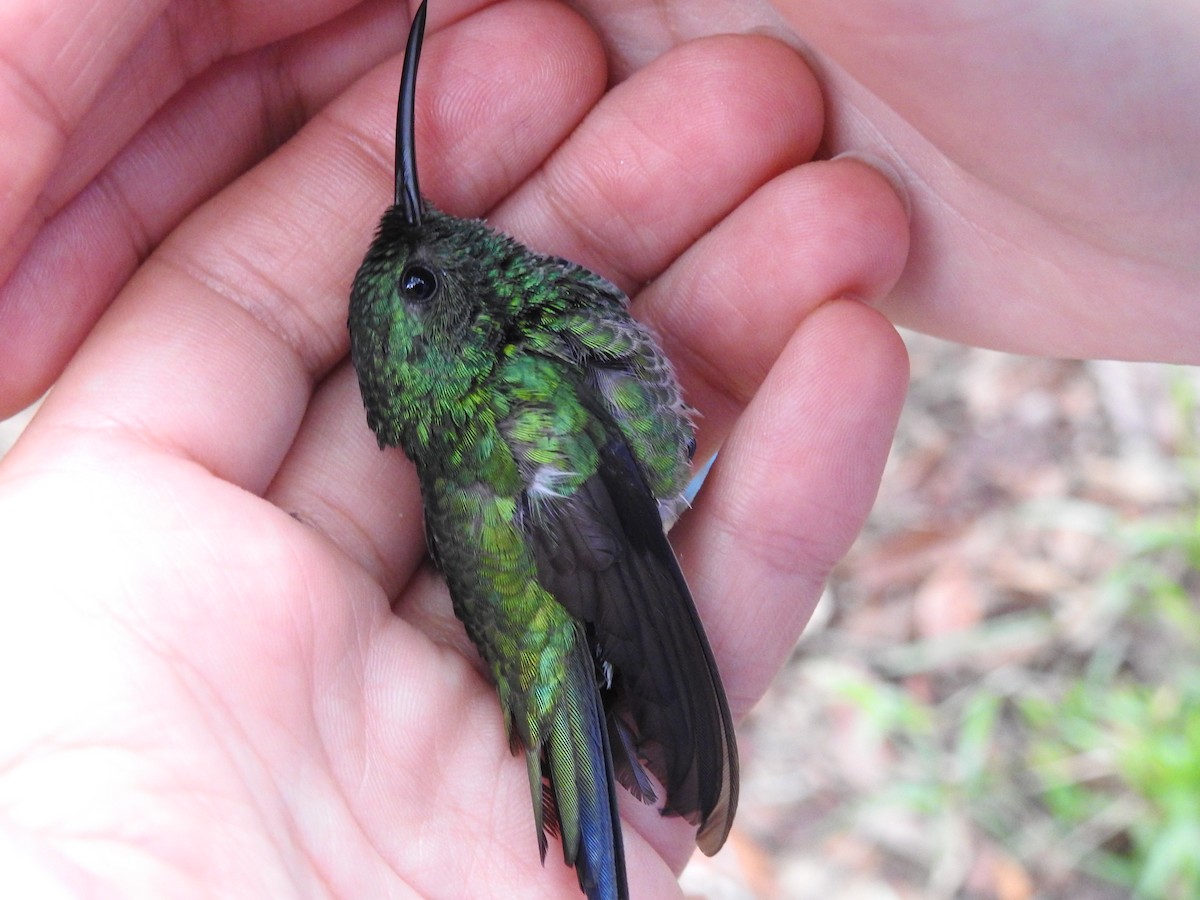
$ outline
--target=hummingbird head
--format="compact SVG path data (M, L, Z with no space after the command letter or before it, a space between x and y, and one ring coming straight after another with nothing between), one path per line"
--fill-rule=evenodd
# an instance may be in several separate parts
M423 2L415 15L407 42L397 109L394 204L384 213L375 237L355 277L350 304L351 353L373 428L381 423L373 407L385 402L405 406L408 416L426 414L430 396L448 399L465 391L494 365L497 348L519 311L521 299L503 287L517 273L529 273L532 256L508 237L491 230L482 221L459 218L443 212L424 200L419 192L414 137L415 85L424 32L427 5Z
M356 277L351 300L351 328L362 321L366 305L375 308L374 320L388 319L393 332L398 324L416 340L471 342L473 338L463 332L482 317L498 322L518 310L511 292L500 291L500 286L515 275L525 275L536 266L534 256L512 239L487 227L482 221L459 218L440 211L422 197L419 189L414 132L416 82L426 19L426 2L422 2L414 17L407 42L397 106L394 203L383 216L373 242Z
M403 327L416 339L427 329L436 330L437 324L429 319L445 320L452 307L460 307L468 292L455 289L456 275L462 276L463 264L471 261L463 244L469 237L460 226L466 223L432 208L420 194L416 159L414 122L417 72L423 43L427 5L423 1L414 16L407 42L397 105L393 205L385 212L373 242L356 277L351 300L351 327L361 321L365 306L374 307L374 328L382 327L385 320Z

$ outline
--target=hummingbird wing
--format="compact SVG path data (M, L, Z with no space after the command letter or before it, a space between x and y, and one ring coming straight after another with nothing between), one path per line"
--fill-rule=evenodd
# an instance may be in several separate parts
M596 274L575 266L564 275L573 288L566 292L569 302L552 327L561 347L560 354L583 372L603 407L603 411L618 426L633 450L646 485L657 500L670 505L683 493L690 478L690 464L696 447L691 422L693 410L685 403L673 368L650 328L628 315L628 300L619 289Z
M561 263L551 305L537 305L522 339L528 352L502 368L512 402L505 431L525 480L523 527L537 567L539 583L574 617L585 623L603 692L615 775L636 797L656 799L643 765L665 788L664 814L676 814L699 826L697 842L706 853L716 853L727 837L737 803L738 763L731 717L717 668L689 591L664 530L661 500L670 503L686 488L693 445L690 415L670 364L649 329L629 316L626 297L612 284L573 264Z
M547 515L545 503L524 518L541 583L573 616L586 623L600 671L615 769L619 780L639 798L655 799L641 766L645 765L665 788L664 814L676 814L699 826L698 844L708 855L716 852L727 837L737 803L737 753L732 722L718 670L688 588L663 529L658 504L619 429L610 424L608 441L598 449L598 469Z

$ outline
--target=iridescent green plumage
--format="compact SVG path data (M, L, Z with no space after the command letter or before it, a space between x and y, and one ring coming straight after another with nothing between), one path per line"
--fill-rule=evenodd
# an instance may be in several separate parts
M457 614L478 647L497 685L513 748L526 751L539 844L544 857L547 829L561 836L566 861L576 867L581 887L592 899L627 896L614 779L648 803L656 797L647 769L664 789L662 809L699 825L699 846L714 853L726 837L736 805L737 763L732 728L720 680L691 599L664 533L662 512L671 512L689 477L693 432L673 372L648 331L629 316L624 295L607 281L566 260L540 255L480 223L446 215L419 198L411 142L412 88L424 19L423 5L410 37L398 130L397 203L387 211L354 283L350 315L352 353L371 427L382 445L400 446L417 465L430 551L446 578Z

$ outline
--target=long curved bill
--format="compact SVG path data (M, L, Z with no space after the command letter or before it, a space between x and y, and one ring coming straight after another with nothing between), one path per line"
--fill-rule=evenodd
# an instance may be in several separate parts
M395 205L403 206L407 223L413 227L421 225L422 203L419 187L415 154L414 122L416 77L423 40L426 16L426 2L422 2L414 17L407 43L397 106L395 164Z

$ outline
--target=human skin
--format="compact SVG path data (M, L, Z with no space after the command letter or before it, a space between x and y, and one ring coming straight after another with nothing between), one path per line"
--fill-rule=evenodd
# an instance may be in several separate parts
M716 29L765 27L804 47L820 73L827 105L825 144L829 152L862 151L888 162L912 209L911 253L903 276L881 307L899 323L965 343L1022 353L1070 357L1200 362L1200 195L1200 116L1194 98L1200 94L1200 11L1192 4L1160 1L1151 3L927 0L778 0L639 2L578 1L606 29L617 69L629 72L678 40Z
M88 138L72 138L35 208L60 211L28 241L18 220L7 247L27 246L13 283L30 294L27 342L85 335L34 421L0 466L0 543L6 554L0 637L0 865L6 893L143 896L578 896L573 873L551 856L540 866L524 765L508 753L498 703L425 557L415 476L402 454L375 446L346 357L346 292L390 191L398 59L336 87L304 51L332 59L379 31L403 35L407 22L394 7L355 11L363 35L339 22L264 61L236 61L176 100L111 156L122 104L98 98ZM905 352L889 322L864 302L884 298L903 268L908 243L904 208L883 176L859 161L811 162L824 128L818 85L797 53L768 37L718 37L674 47L607 93L603 46L582 18L559 4L523 0L435 25L424 52L417 124L424 190L443 208L488 219L540 248L593 265L634 294L635 312L658 329L701 420L701 455L723 448L702 493L672 533L738 717L760 697L805 623L829 568L846 551L872 502L906 384ZM694 841L690 827L624 799L626 851L635 896L671 896ZM270 68L312 105L329 100L293 138L235 181L228 174L263 152L262 122L290 121L273 89L249 90ZM29 370L5 369L10 399L41 385ZM21 344L22 359L44 377L55 369ZM75 189L98 162L108 169ZM70 318L102 314L93 328ZM38 282L54 260L55 283Z
M10 135L0 159L0 410L16 410L57 380L55 391L0 470L0 544L7 552L0 626L0 872L67 888L156 896L285 894L574 896L570 870L537 862L523 766L507 755L497 704L423 555L418 496L409 463L374 446L345 357L345 292L389 191L397 58L408 15L393 2L161 3L10 0L0 12L0 134ZM1006 7L973 24L954 3L580 3L586 21L556 2L442 2L432 9L418 117L424 190L447 210L487 217L533 245L592 265L635 295L635 311L658 330L700 418L702 451L723 450L703 493L673 533L738 716L760 696L802 628L827 572L856 534L872 500L906 382L904 352L885 316L976 343L1045 353L1195 360L1195 168L1186 104L1188 12L1164 6L1149 16L1083 5ZM686 826L625 804L634 894L668 897L692 843ZM1086 41L1094 63L1060 51L1079 35L1130 34L1125 65L1106 79L1118 42ZM759 26L803 49L818 71L773 37L694 38ZM890 163L889 180L855 160L810 161L852 149ZM1153 141L1126 119L1133 109L1158 130Z
M621 79L685 40L715 32L761 30L801 47L816 65L826 101L824 150L868 152L891 166L912 210L912 248L904 274L880 306L897 322L973 344L1039 354L1196 362L1200 355L1196 235L1200 230L1200 117L1192 100L1200 89L1199 13L1184 3L992 2L753 0L575 0L605 41L614 78ZM7 144L0 171L6 190L0 226L0 413L17 410L47 387L144 256L193 208L266 153L356 77L398 47L391 25L404 17L394 1L297 0L265 6L255 3L12 0L0 12L0 129L22 140ZM446 0L431 11L434 28L487 5L479 0Z

